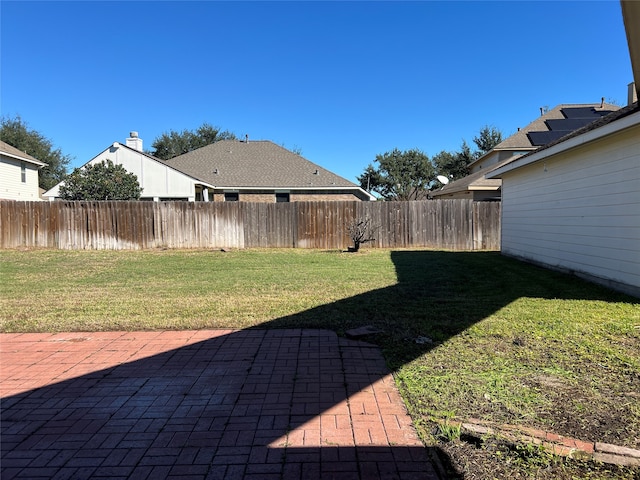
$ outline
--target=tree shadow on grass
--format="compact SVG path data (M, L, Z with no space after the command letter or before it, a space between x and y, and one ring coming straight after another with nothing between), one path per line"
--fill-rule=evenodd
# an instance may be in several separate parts
M552 298L598 298L603 290L580 283L575 287L562 276L534 267L523 269L521 264L492 253L462 253L402 251L392 253L398 284L277 319L255 328L232 332L147 332L95 335L61 334L44 338L31 352L20 352L20 335L3 345L5 386L22 380L21 364L29 377L40 368L49 369L52 382L2 398L2 478L258 478L262 479L437 478L432 459L439 458L450 475L457 475L441 450L422 446L405 420L388 371L429 352L435 343L415 343L416 336L428 336L437 343L447 341L521 296ZM372 343L344 339L335 333L369 323L385 332L372 339L384 349L385 359ZM74 364L86 344L90 349L82 363Z

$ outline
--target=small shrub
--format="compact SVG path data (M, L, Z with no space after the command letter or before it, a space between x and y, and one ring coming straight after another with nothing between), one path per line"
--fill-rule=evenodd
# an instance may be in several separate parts
M349 236L353 242L353 246L348 248L350 252L358 252L362 244L375 240L374 236L374 230L371 225L371 218L365 218L363 219L356 219L347 225L347 231Z

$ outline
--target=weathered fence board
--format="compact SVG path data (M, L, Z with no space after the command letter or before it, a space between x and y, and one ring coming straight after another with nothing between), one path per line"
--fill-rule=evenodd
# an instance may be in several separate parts
M473 250L500 250L501 220L500 208L502 203L496 202L480 202L474 204L473 215Z
M370 219L374 238L367 246L379 248L408 248L421 247L457 250L496 250L500 248L500 203L492 202L476 203L466 200L446 200L415 202L358 202L352 201L275 203L213 202L19 202L0 199L0 248L32 247L66 249L136 249L163 248L288 248L343 249L351 244L347 226L357 219Z

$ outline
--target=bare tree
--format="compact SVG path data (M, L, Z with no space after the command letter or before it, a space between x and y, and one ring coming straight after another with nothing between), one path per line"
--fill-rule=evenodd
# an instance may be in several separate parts
M362 244L375 240L374 236L374 229L371 225L371 218L365 218L363 219L355 219L347 225L347 231L350 237L353 242L353 246L348 248L349 252L358 252Z

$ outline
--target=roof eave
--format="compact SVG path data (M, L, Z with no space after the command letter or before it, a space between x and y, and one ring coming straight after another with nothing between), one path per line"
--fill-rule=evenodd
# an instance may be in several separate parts
M217 190L235 190L239 191L256 190L300 191L311 190L331 191L346 190L358 192L366 196L373 201L378 200L375 196L360 187L354 186L316 186L312 185L306 186L284 186L280 185L264 186L248 186L226 185L216 185L211 187Z
M627 39L627 43L629 51L633 75L635 80L635 87L637 95L640 97L640 33L637 26L640 21L640 3L636 1L626 0L621 0L621 7L622 13Z
M21 161L33 164L41 168L42 168L49 165L48 164L34 159L24 157L10 153L5 151L1 151L0 153L5 156Z
M465 188L452 189L446 190L439 190L431 191L430 194L432 196L441 196L453 194L462 192L481 191L497 191L501 189L501 182L500 184L490 185L470 185Z
M468 190L471 191L496 191L501 189L501 185L494 184L496 185L486 185L470 186Z
M432 196L436 196L452 194L462 192L468 191L469 189L469 185L465 185L458 188L442 189L437 190L433 191L430 192Z

